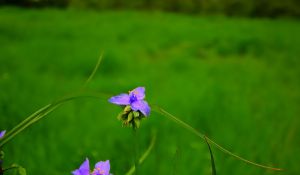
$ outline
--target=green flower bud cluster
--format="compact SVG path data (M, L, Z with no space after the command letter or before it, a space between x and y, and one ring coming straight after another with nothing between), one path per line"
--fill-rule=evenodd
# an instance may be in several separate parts
M120 113L119 114L117 118L118 118L118 120L122 121L122 125L126 127L133 127L131 128L136 129L140 127L140 123L142 119L147 118L139 111L133 111L129 105L125 107L124 110Z

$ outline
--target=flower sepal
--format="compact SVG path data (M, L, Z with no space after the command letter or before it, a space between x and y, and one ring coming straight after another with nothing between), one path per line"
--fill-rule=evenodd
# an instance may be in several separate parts
M120 112L117 118L118 118L118 120L122 121L122 126L127 127L132 127L134 129L138 129L140 126L140 121L146 117L144 114L139 111L133 111L130 106L126 106L122 112Z

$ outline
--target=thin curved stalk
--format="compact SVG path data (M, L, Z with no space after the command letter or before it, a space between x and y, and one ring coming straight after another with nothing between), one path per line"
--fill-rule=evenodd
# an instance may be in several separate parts
M67 101L69 101L75 98L84 97L79 95L78 96L74 95L69 95L71 96L66 96L58 100L57 100L50 104L46 105L35 112L26 118L11 130L8 132L6 134L0 141L0 148L19 133L25 129L41 119L51 112L63 103ZM82 93L88 84L92 79L96 73L101 63L103 56L103 52L102 52L92 72L82 87L79 92ZM95 93L91 95L86 95L85 97L99 97L99 93L95 94ZM101 94L101 97L103 97L106 99L110 96L104 95L106 94ZM53 107L55 108L50 108Z
M31 125L39 120L38 118L41 117L45 116L50 113L60 105L57 105L52 108L47 108L49 109L44 112L46 113L41 113L37 115L33 118L27 122L22 122L23 124L15 130L13 131L15 132L11 132L11 134L3 138L0 143L0 147L4 146L4 145L18 134L28 127L31 126Z
M92 72L86 81L82 88L85 88L92 79L96 73L102 61L103 57L103 52L102 52L94 68Z
M284 170L280 168L276 168L260 164L257 163L246 159L239 156L226 149L207 137L203 134L199 132L194 128L189 125L163 109L160 107L156 105L152 105L152 110L170 119L184 128L193 133L199 137L204 140L207 139L207 141L213 145L218 149L226 154L230 155L231 156L248 164L256 166L262 168L277 171L282 171Z
M20 167L17 165L11 165L10 167L6 168L5 168L1 171L5 172L9 170L15 169Z
M0 140L0 147L2 147L9 141L21 132L32 125L33 124L37 122L46 116L53 111L58 107L66 102L76 99L81 98L91 97L94 98L107 99L108 97L108 95L99 93L81 93L83 92L74 95L66 96L56 101L41 108L26 118L15 127L6 135Z
M216 175L216 171L214 158L209 142L208 143L207 138L205 135L204 137L205 141L207 144L209 150L211 162L211 166L212 170L210 171L212 171L212 175Z
M47 109L47 108L51 106L51 104L49 104L41 108L32 114L24 120L21 122L16 126L4 135L6 136L4 137L8 137L17 130L19 130L17 129L23 126L21 125L23 125L30 121L31 120L43 111Z
M148 148L143 154L140 158L138 162L140 166L149 155L155 144L156 140L156 135L155 133L151 140L150 144ZM130 170L124 175L131 175L135 172L136 168L135 170L135 165L131 167Z

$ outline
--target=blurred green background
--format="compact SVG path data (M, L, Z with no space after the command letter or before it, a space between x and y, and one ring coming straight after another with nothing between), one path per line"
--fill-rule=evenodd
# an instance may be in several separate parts
M300 1L298 0L225 0L1 0L0 5L15 5L25 7L38 7L36 8L51 7L68 8L87 9L102 10L113 9L118 10L129 9L153 11L164 11L185 13L194 14L223 14L233 16L267 17L278 17L283 16L300 17Z
M104 51L104 59L89 88L94 91L116 94L130 90L138 86L146 86L147 100L151 103L158 104L233 152L254 161L286 169L281 173L269 171L248 165L226 155L214 148L218 174L242 175L260 175L279 174L292 175L299 174L300 140L299 132L300 94L299 88L300 82L300 34L300 24L297 19L287 18L285 13L280 14L280 19L237 17L228 17L226 13L219 11L213 15L203 15L201 10L196 14L170 13L160 9L156 10L149 10L124 7L120 9L112 8L88 10L86 4L59 9L55 8L21 8L1 6L0 12L0 129L9 129L42 106L81 87L91 72L101 52ZM100 160L111 160L111 173L116 175L123 174L133 165L133 143L132 133L129 128L122 128L120 122L115 118L121 109L103 100L83 98L66 104L52 113L48 117L19 135L5 146L5 167L14 162L24 166L29 174L41 174L45 175L68 174L79 166L86 157L90 158L92 164ZM140 152L147 148L151 139L153 130L157 130L157 141L153 150L140 169L140 174L210 174L210 159L206 144L201 140L164 117L153 112L140 129ZM39 5L25 4L20 6L40 7ZM297 11L299 6L293 6Z

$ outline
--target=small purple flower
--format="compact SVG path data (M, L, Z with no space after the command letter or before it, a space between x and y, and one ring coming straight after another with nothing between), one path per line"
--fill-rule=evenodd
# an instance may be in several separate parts
M86 159L81 165L79 168L79 169L73 171L72 174L75 175L90 175L90 170L89 161L87 157Z
M6 132L6 130L2 131L0 133L0 139L3 138Z
M133 90L128 93L130 94L127 94L123 93L116 96L111 97L109 100L111 103L123 106L125 106L129 105L133 111L140 111L143 115L148 116L150 113L150 108L147 102L145 100L144 102L145 94L145 88L143 87L138 87Z
M95 167L94 172L93 170L92 175L110 175L109 170L110 172L110 164L109 160L105 161L101 161L96 164Z
M91 173L90 170L89 161L87 157L86 159L81 165L79 168L79 169L73 171L72 174L75 175L112 175L109 173L110 169L110 164L109 160L105 161L101 161L96 164L94 169Z

